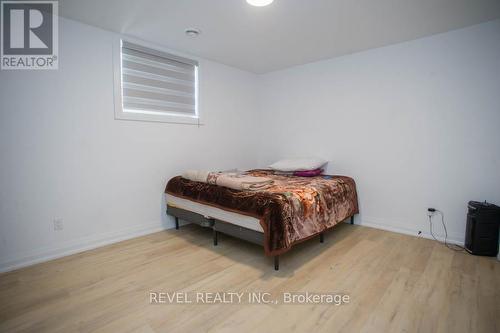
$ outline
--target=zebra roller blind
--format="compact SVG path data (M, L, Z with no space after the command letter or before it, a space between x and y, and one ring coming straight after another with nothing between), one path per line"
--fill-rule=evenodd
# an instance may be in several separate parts
M130 42L122 41L121 47L122 95L123 111L150 114L163 114L177 116L197 117L197 74L198 62L193 60L144 47Z

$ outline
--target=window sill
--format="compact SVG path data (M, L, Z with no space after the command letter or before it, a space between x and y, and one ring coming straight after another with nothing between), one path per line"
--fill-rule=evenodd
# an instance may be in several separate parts
M183 116L170 115L154 114L147 114L132 112L128 112L124 111L115 113L115 120L130 120L134 121L155 122L172 123L176 124L199 125L203 125L201 120L199 117Z

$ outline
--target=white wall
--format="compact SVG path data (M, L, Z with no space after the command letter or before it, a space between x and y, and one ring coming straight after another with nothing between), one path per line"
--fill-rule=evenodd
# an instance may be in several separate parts
M204 116L205 126L200 126L115 120L113 104L112 40L116 34L64 19L60 19L60 69L56 71L0 71L0 78L0 271L118 240L170 227L172 222L165 214L163 191L167 180L187 168L222 169L239 167L248 168L255 165L255 147L253 141L256 75L204 60L200 60L200 111ZM53 218L63 218L64 230L53 232Z
M361 214L356 223L410 233L429 230L424 209L431 205L444 211L452 240L463 240L466 205L467 200L488 200L500 204L500 20L440 35L258 76L205 60L200 60L200 96L205 125L201 127L186 125L115 120L113 104L112 40L115 34L61 18L60 35L60 69L56 71L0 71L0 270L6 270L122 239L171 227L173 222L166 217L163 192L167 179L187 168L220 169L264 166L281 157L308 155L318 155L331 160L329 172L353 176L358 184ZM64 230L53 232L53 218L63 218Z
M269 127L262 138L260 165L266 165L278 158L296 155L317 155L331 160L329 172L354 176L359 190L361 217L356 221L366 225L415 234L420 230L428 232L426 207L433 206L445 212L449 232L452 239L459 242L464 239L466 204L469 200L486 200L500 204L500 19L491 22L422 39L271 73L259 77L261 121Z

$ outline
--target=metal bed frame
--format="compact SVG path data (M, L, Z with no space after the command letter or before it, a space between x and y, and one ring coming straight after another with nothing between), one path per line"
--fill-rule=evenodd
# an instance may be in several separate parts
M213 245L218 246L218 232L222 233L262 246L264 245L264 234L260 232L233 224L221 220L196 213L173 206L167 204L167 213L175 218L175 228L179 230L179 219L189 222L197 224L203 227L211 228L213 231ZM279 254L274 257L274 269L279 271ZM319 233L319 239L320 243L324 243L324 232ZM354 216L350 216L350 224L354 224Z

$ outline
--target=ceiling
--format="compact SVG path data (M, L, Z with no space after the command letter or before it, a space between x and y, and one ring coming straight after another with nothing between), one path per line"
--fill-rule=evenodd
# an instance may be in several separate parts
M500 17L500 0L276 0L268 7L252 7L244 0L60 0L60 15L109 30L126 34L148 41L164 45L169 48L212 60L256 73L264 73L292 66L410 40L483 22ZM203 33L197 38L188 38L184 32L186 28L199 28Z

